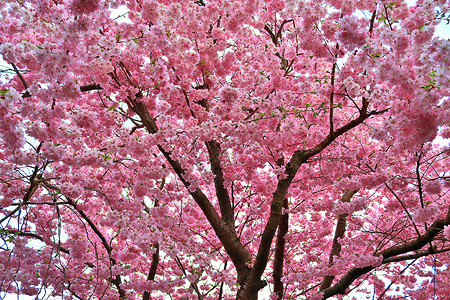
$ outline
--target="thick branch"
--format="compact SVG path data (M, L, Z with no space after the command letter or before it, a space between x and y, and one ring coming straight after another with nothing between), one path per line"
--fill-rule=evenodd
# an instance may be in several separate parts
M227 190L225 189L224 184L223 172L221 167L219 158L220 154L220 144L216 141L213 140L206 143L209 155L212 172L213 172L215 176L214 180L216 195L218 199L219 205L221 212L222 218L233 231L235 230L234 217L234 212L231 203L229 194Z
M285 212L282 216L280 222L278 229L276 241L274 262L273 265L274 293L275 292L280 300L283 298L283 292L284 288L281 280L283 275L283 268L285 253L285 236L288 230L289 220L289 216L287 211L288 209L288 200L285 198L283 205Z
M277 46L278 46L278 40L277 38L268 25L269 24L265 24L264 29L267 31L271 38L274 45Z
M450 248L446 248L437 250L435 246L426 250L412 254L407 254L389 258L387 259L383 259L382 265L383 264L385 264L395 262L417 259L431 254L436 254L440 253L449 252Z
M93 83L91 84L80 86L80 90L81 92L85 92L95 90L100 90L103 88L98 84ZM23 98L26 98L31 97L31 94L27 91L25 91L22 95Z
M359 114L358 118L352 120L343 126L328 134L328 136L320 143L306 152L306 156L311 157L319 153L329 145L337 138L346 132L357 126L362 123L371 116L374 115L384 113L384 111L378 111L367 113L368 104L369 104L367 100L363 98L363 104Z
M256 294L258 290L262 288L263 284L260 279L264 271L267 264L270 252L272 241L280 221L282 214L282 206L289 187L297 171L301 164L305 163L307 158L304 155L304 151L297 151L298 154L293 156L290 161L286 166L286 171L287 177L278 181L277 187L274 193L271 208L271 212L269 218L262 235L260 244L253 268L247 283L238 296L238 299L247 299L252 295Z
M367 99L363 98L363 102L359 117L349 122L328 135L323 141L316 146L308 150L298 150L294 153L286 167L286 178L279 180L278 184L273 196L270 215L263 233L255 262L247 284L240 292L240 299L246 299L247 295L255 294L262 286L260 279L268 262L271 244L277 228L280 221L283 201L292 182L300 166L304 163L311 157L319 153L334 141L338 137L365 121L370 116L384 113L386 111L377 111L367 112L368 104Z
M98 84L93 83L91 84L80 86L80 91L83 92L95 90L100 90L103 88Z
M162 153L192 197L199 206L211 225L217 236L223 245L228 255L229 255L235 266L238 274L238 283L247 276L249 269L246 264L251 261L251 255L244 247L238 238L233 228L232 230L225 221L221 219L214 207L204 193L197 187L194 189L190 188L191 184L184 179L185 172L180 163L171 157L171 153L166 151L161 145L157 145L158 149ZM158 130L155 120L151 117L145 105L142 103L132 99L133 108L140 117L145 127L149 133L156 133Z
M19 78L25 89L26 90L28 89L28 85L23 76L18 69L14 63L10 62L10 63L12 66L16 74Z
M370 36L372 36L373 29L376 16L376 8L373 12L373 14L372 14L370 23L369 30Z
M169 153L164 150L162 146L157 146L178 176L181 181L188 190L192 197L199 206L213 228L217 236L222 243L227 253L233 262L238 272L238 282L248 273L248 268L245 264L251 261L251 255L244 247L238 238L234 230L231 229L224 220L222 220L213 206L201 190L197 187L193 192L190 186L191 184L184 179L185 170L181 166L179 162L172 159Z
M148 282L149 281L153 281L155 278L157 269L159 262L159 244L156 244L155 251L155 252L152 256L152 261L149 273L147 277ZM145 291L143 295L143 300L149 300L150 298L150 292L146 291Z
M339 241L344 235L346 228L346 222L347 214L342 214L338 216L338 219L332 244L332 248L330 252L329 259L329 265L331 266L333 263L334 256L340 256L341 248ZM320 290L323 290L331 286L333 279L336 277L331 275L326 275L320 287ZM351 199L357 191L355 190L346 190L342 197L340 201L343 202L350 202Z
M439 219L434 222L423 235L418 237L414 240L403 244L394 246L376 253L375 256L383 256L383 263L387 263L401 260L394 258L398 255L406 254L406 253L419 250L427 244L433 241L434 238L442 231L445 226L450 224L450 209L445 219ZM349 271L334 285L322 291L323 293L323 300L338 294L345 294L346 289L358 278L374 269L375 269L374 265L362 268L354 268ZM407 259L414 258L412 255L404 255L403 258Z

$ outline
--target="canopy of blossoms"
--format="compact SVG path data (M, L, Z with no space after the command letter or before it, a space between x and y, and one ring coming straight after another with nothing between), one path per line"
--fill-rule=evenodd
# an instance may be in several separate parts
M409 7L405 1L341 0L315 1L287 0L110 0L4 0L0 2L0 53L2 58L0 98L0 298L9 293L43 297L51 295L69 299L256 299L325 299L350 294L379 298L444 299L450 293L450 183L449 170L450 106L449 97L450 41L433 36L438 23L450 21L448 0L421 0ZM445 141L439 144L432 143L438 136Z

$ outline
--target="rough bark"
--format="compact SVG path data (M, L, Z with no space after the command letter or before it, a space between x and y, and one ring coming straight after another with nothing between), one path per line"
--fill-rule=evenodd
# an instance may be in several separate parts
M402 261L396 258L410 259L412 256L406 254L410 252L419 250L426 245L432 242L435 237L441 232L445 226L450 224L450 207L449 209L446 218L434 221L424 234L409 242L402 244L393 246L387 249L378 252L374 255L383 257L382 264L390 263L396 261ZM356 279L365 274L375 269L375 266L369 266L361 268L353 268L349 271L334 285L322 291L324 300L335 295L341 294L345 294L345 292Z
M285 212L282 216L278 230L276 240L276 244L274 260L273 272L274 286L274 291L277 295L279 300L283 298L284 287L281 280L283 276L283 268L285 253L285 236L288 230L289 222L289 216L287 211L288 209L288 201L289 200L285 199L283 205Z
M235 230L234 218L234 214L230 199L229 193L224 186L224 182L223 173L222 169L220 165L220 144L216 141L213 140L206 143L209 155L210 162L212 171L215 176L214 180L216 195L218 200L222 218L233 231Z
M235 230L228 225L218 214L216 210L204 193L197 187L194 191L190 186L191 184L184 179L185 172L180 163L171 157L171 153L165 150L160 144L156 146L166 159L182 183L188 190L190 194L202 211L227 252L236 268L238 275L238 282L243 283L250 270L247 265L251 260L251 256L240 241L236 234ZM132 109L139 115L144 126L150 134L158 132L158 128L155 121L149 113L145 105L135 99L130 99L130 104L132 105Z
M339 241L339 239L343 237L346 229L346 221L348 214L342 214L338 216L338 219L332 244L332 248L330 252L329 259L329 265L330 267L333 263L334 256L340 256L341 248ZM332 283L335 276L330 275L326 275L320 287L320 290L323 290L331 286ZM355 190L348 190L344 192L344 193L340 201L343 202L349 202L353 196L357 191Z

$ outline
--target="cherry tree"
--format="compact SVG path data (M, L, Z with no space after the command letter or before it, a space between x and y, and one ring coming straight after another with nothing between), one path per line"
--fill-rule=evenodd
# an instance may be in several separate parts
M4 61L0 86L0 237L0 292L79 299L258 299L323 299L355 294L381 298L398 295L419 299L445 299L450 291L450 206L449 147L432 143L437 138L450 139L449 69L450 42L433 36L436 25L449 20L449 1L420 0L410 8L405 1L341 0L315 1L285 0L258 1L186 0L5 0L0 2L0 52Z

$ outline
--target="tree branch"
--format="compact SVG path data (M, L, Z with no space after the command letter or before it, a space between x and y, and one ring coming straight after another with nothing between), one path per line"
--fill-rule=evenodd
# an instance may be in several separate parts
M308 150L296 150L290 160L286 165L286 178L279 180L272 200L270 215L261 238L260 244L256 258L246 286L241 289L237 299L246 299L247 295L255 294L260 289L264 286L260 279L266 267L269 257L270 250L273 238L280 221L283 201L292 182L300 166L304 163L311 157L319 153L329 145L337 138L358 125L362 123L371 116L381 114L388 110L367 112L369 103L364 97L362 107L358 118L351 121L331 133L320 143L316 146Z
M147 277L147 281L153 281L155 278L160 256L159 255L159 244L157 243L155 247L155 252L152 256L152 261L148 276ZM149 300L150 298L150 293L149 291L145 291L143 294L143 300Z
M40 236L37 234L30 232L23 232L18 230L2 229L1 228L2 233L10 234L16 236L21 236L30 237L41 241L44 242L44 238ZM69 254L69 250L55 243L55 246L57 246L59 251Z
M372 14L370 22L369 31L371 37L372 35L373 29L376 16L376 9L375 9Z
M38 173L39 169L36 165L33 172L30 177L30 185L28 189L23 198L23 201L13 210L7 214L0 220L0 224L7 219L12 216L18 211L25 205L27 205L29 201L36 191L39 185L39 180L41 179L42 175Z
M334 256L340 256L341 248L341 244L340 246L339 240L343 237L346 230L346 221L348 214L342 214L338 216L338 219L332 244L332 248L330 252L329 259L329 265L330 267L333 263ZM324 278L320 287L320 290L323 290L331 286L335 276L330 275L326 275ZM351 198L356 194L357 190L346 190L340 200L342 203L350 202Z
M282 214L282 206L289 187L293 180L297 171L301 164L305 163L308 157L304 156L305 151L296 151L297 155L293 155L290 161L286 166L286 171L287 177L283 179L279 180L278 184L273 196L270 215L261 238L260 244L256 258L246 286L242 289L238 295L238 299L248 299L248 295L256 294L258 290L264 287L264 282L261 282L261 277L264 271L268 261L272 241L280 221Z
M332 134L334 130L333 116L334 110L334 101L335 89L334 91L335 83L335 72L337 64L335 63L334 62L332 69L331 76L331 80L332 90L330 96L330 103L329 110L330 108L329 117L329 125L330 129L329 133Z
M80 85L80 90L81 92L85 92L95 90L101 90L102 88L99 84L91 83L93 84L89 84L81 86ZM26 91L22 94L22 98L26 98L31 97L31 94L27 91Z
M439 219L434 222L423 235L418 237L414 240L400 245L393 246L387 249L378 252L374 256L382 256L383 258L382 264L394 262L402 261L402 258L407 259L415 259L414 255L406 255L398 257L397 255L401 255L413 251L417 251L427 244L433 241L434 238L442 231L445 226L450 224L450 207L445 219ZM360 276L369 272L375 268L373 265L361 268L353 268L349 271L334 285L322 291L323 293L323 300L338 294L345 294L346 289ZM425 256L424 251L422 256Z
M13 68L16 74L19 78L25 89L26 90L28 89L28 85L23 76L18 69L15 64L9 61Z
M195 291L197 295L199 300L203 300L203 297L200 290L199 289L197 285L197 282L193 281L195 282L191 282L191 285L192 287ZM185 276L187 276L186 270L183 265L181 261L177 256L175 259L176 262L178 266ZM198 277L197 280L198 282Z
M112 265L116 265L116 260L111 256L112 252L112 248L107 241L105 237L100 231L95 224L86 214L83 210L79 209L74 201L70 198L66 197L68 204L72 206L88 224L101 241L101 242L108 254ZM110 282L114 284L118 291L119 295L119 299L126 299L126 295L125 291L121 288L121 284L122 284L120 275L115 275L110 278Z
M216 141L212 140L207 142L206 143L209 155L212 172L213 172L215 176L214 181L216 193L218 200L221 213L223 219L232 230L235 231L234 217L234 213L233 209L231 205L230 197L228 191L225 189L224 184L223 172L221 167L219 158L220 154L220 144Z
M360 124L362 123L371 116L377 114L384 113L376 111L368 113L367 110L369 104L367 100L363 97L363 104L359 114L358 118L352 120L343 126L328 134L328 136L320 143L314 147L306 151L306 156L311 157L317 154L333 142L336 138Z
M283 268L285 253L285 236L288 230L289 222L289 216L287 211L288 209L288 201L286 197L283 204L283 207L285 211L281 218L280 223L278 229L276 241L274 261L273 266L274 291L277 295L279 299L283 299L283 293L284 289L283 284L281 280L283 276Z
M169 163L182 183L188 190L190 194L202 211L212 227L231 259L236 268L238 275L238 282L240 282L246 277L249 272L249 269L247 265L251 260L251 255L244 247L237 236L234 229L231 229L229 225L221 218L205 194L197 187L194 189L190 188L191 184L184 179L185 172L180 163L171 157L171 153L166 151L161 145L157 145L158 148ZM130 103L135 112L140 116L145 127L149 133L156 133L158 130L155 120L151 117L145 105L135 99L130 99Z
M102 88L99 84L93 83L91 84L80 86L80 91L83 92L95 90L101 90Z
M450 248L445 248L438 250L437 250L435 246L424 251L423 251L412 254L407 254L389 258L387 259L383 259L382 265L383 264L385 264L395 262L404 261L413 259L417 259L431 254L436 254L440 253L449 252Z

